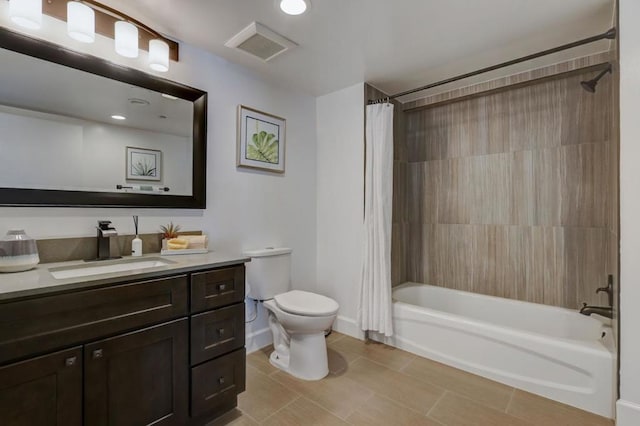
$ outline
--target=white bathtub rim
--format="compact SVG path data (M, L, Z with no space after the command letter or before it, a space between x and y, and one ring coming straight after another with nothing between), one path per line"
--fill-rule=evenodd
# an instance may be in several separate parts
M458 294L467 297L471 297L477 299L490 299L502 303L508 303L516 305L535 305L537 308L546 310L574 314L579 312L576 310L563 307L513 299L502 297L471 292L462 290L448 288L430 284L411 282L405 282L392 288L392 291L408 287L414 287L427 286L436 290L437 291L444 291ZM606 317L597 316L598 321L602 323L604 327L612 327L612 321ZM410 305L410 303L398 301L394 297L393 301ZM450 314L454 316L463 318L463 316L455 314ZM432 310L432 308L424 307L422 308ZM479 321L488 323L490 322L478 320ZM580 340L578 339L566 339L569 340ZM414 306L418 306L420 305L411 305Z
M473 319L469 319L463 316L435 310L433 309L398 301L394 301L394 305L411 313L422 316L427 315L443 326L446 321L448 326L455 325L455 328L465 331L467 327L472 327L480 331L483 336L495 340L490 333L499 333L515 339L521 339L524 334L528 340L533 340L539 343L549 344L561 348L574 349L578 348L598 356L608 358L612 356L616 357L616 351L606 346L602 340L593 341L585 340L578 340L555 337L550 337L543 334L494 324L489 322ZM608 333L612 332L611 328L603 325L603 329ZM393 319L396 320L395 314Z

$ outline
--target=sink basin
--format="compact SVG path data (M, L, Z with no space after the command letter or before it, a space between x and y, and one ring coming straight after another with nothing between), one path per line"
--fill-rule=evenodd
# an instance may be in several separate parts
M96 262L84 265L76 265L68 267L51 268L49 270L52 276L57 279L63 279L87 277L97 275L122 272L133 273L138 273L145 272L149 269L167 266L177 262L161 258L146 258L144 259L129 259L117 261Z

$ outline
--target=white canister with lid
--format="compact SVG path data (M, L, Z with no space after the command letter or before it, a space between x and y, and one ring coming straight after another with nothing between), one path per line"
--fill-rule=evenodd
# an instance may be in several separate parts
M10 230L0 241L0 272L19 272L29 270L35 267L40 262L36 241L30 237L22 230Z

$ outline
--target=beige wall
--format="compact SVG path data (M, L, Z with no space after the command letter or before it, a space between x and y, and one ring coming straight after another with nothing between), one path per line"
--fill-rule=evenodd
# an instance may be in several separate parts
M539 303L576 308L583 302L606 304L606 297L594 295L595 289L606 284L608 274L617 275L617 144L612 123L612 78L605 75L594 95L581 89L580 81L591 78L598 72L591 70L586 72L473 98L406 112L406 198L394 197L397 212L406 212L406 226L394 222L394 232L404 232L406 280Z

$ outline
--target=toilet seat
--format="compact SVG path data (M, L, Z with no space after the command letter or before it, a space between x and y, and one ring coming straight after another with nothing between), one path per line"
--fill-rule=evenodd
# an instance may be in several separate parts
M328 316L337 313L339 306L337 302L330 298L317 294L309 292L297 290L293 290L288 292L276 295L274 298L276 304L282 311L297 315L308 316Z

